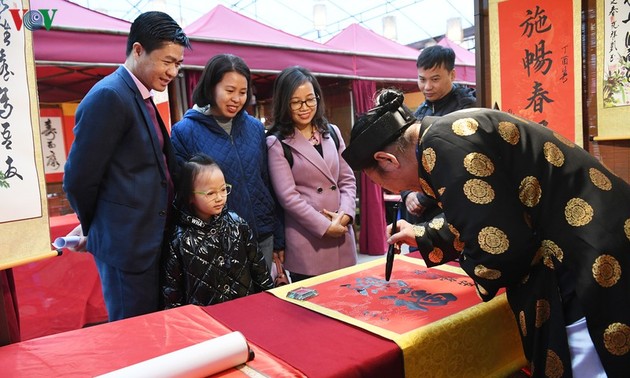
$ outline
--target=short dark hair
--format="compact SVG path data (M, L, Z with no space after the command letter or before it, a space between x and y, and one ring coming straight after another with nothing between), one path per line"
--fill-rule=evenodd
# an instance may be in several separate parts
M290 102L293 94L300 85L309 82L313 85L314 93L318 100L315 115L312 122L323 136L328 136L328 121L325 117L325 111L323 93L321 88L315 76L306 68L299 66L286 67L279 75L274 82L272 106L273 124L273 129L278 131L284 136L288 136L293 135L294 131Z
M194 186L194 182L202 169L210 167L215 167L220 170L220 166L212 158L205 154L201 153L197 153L181 165L178 177L177 191L174 202L174 205L178 210L191 213L190 204L190 200L193 194Z
M182 29L172 17L165 13L157 11L151 11L140 14L133 22L131 26L127 41L126 56L130 56L134 43L139 42L146 52L150 53L154 50L159 48L165 43L171 42L176 43L190 49L191 47L190 41Z
M193 103L200 107L210 105L211 107L216 106L215 91L216 86L223 78L226 73L231 72L237 72L246 78L247 84L247 98L245 104L237 114L238 115L245 111L246 106L250 103L252 95L251 80L251 74L249 68L242 58L231 54L220 54L212 57L207 63L202 73L199 81L195 87L193 92L192 99Z
M447 71L451 71L454 69L455 59L455 53L452 48L435 45L424 48L418 56L416 64L417 68L430 69L442 65Z

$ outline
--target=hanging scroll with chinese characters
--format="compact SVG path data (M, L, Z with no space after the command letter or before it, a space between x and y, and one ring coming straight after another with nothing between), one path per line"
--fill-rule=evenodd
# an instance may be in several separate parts
M32 48L32 31L27 28L17 28L10 9L29 9L28 2L15 1L9 6L3 0L0 4L0 24L2 31L0 42L0 232L2 239L0 246L0 270L57 254L51 251L48 222L45 184L42 154L34 60Z
M605 51L604 62L603 93L603 103L604 107L610 107L630 105L630 3L627 1L621 1L609 0L605 1L604 34L604 47Z
M605 0L597 3L596 12L596 47L597 55L595 60L596 74L594 80L596 84L597 113L595 141L607 141L611 142L630 139L630 127L628 123L629 107L624 105L630 105L630 3L626 0ZM624 169L623 162L620 169ZM593 63L592 59L589 64Z
M40 191L35 159L35 148L31 116L28 88L25 82L26 76L26 57L24 53L24 33L9 29L10 38L4 38L4 46L0 50L0 125L2 132L2 139L0 151L0 198L2 198L2 210L0 214L0 222L13 221L43 216L40 200ZM5 10L3 15L5 19L9 12Z
M581 145L581 97L580 18L579 1L507 0L493 0L490 7L490 24L492 40L492 72L500 72L500 77L492 82L493 103L497 104L500 109L544 125Z
M45 172L47 182L61 182L63 178L63 171L67 156L64 139L65 141L63 122L63 114L60 108L54 108L48 109L42 108L40 112L40 133L42 140L42 146Z

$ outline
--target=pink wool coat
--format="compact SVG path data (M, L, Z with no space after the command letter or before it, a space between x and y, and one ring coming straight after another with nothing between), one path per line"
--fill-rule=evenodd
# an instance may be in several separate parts
M343 211L354 219L355 215L356 181L352 170L341 156L341 152L346 148L343 139L339 138L340 145L338 151L332 138L322 138L323 158L319 153L301 133L296 132L294 136L282 140L291 148L293 159L292 168L285 157L281 143L275 136L267 136L269 171L272 184L279 202L284 210L285 220L285 268L292 272L308 275L318 275L356 264L356 243L352 225L347 226L349 230L342 238L333 238L324 235L331 222L321 213L324 209L332 211ZM333 125L333 129L339 135L339 129Z

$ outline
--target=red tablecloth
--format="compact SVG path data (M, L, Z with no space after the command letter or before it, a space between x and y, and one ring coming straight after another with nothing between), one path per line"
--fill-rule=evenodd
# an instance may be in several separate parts
M87 328L39 338L5 346L0 348L0 369L2 377L92 377L112 371L156 357L226 334L231 332L198 307L191 305L163 311ZM301 373L271 356L263 350L250 342L250 346L254 351L256 356L254 360L247 363L248 367L268 377L303 377ZM219 375L226 378L245 377L245 374L233 368Z
M390 378L404 377L404 364L401 350L395 343L369 332L330 318L277 298L270 293L261 293L217 305L205 307L206 312L233 330L240 331L249 340L263 347L270 353L300 370L310 377L386 377Z
M80 328L87 324L99 323L108 320L98 275L92 255L87 253L78 253L65 250L62 255L13 268L20 317L21 341ZM50 218L50 228L51 240L67 234L79 223L75 214Z

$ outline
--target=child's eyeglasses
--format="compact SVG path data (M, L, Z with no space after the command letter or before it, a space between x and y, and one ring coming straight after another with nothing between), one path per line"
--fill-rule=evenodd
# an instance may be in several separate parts
M197 194L204 195L204 198L209 201L213 201L220 197L221 198L225 198L231 193L232 185L230 184L226 184L224 188L223 188L218 191L193 191L194 194Z

